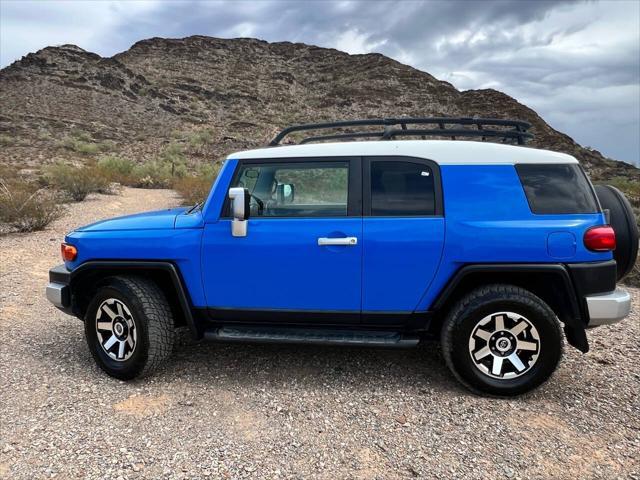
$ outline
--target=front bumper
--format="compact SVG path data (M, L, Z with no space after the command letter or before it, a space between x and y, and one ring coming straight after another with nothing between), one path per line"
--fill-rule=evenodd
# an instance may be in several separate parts
M589 315L589 320L588 327L594 327L618 322L623 319L629 314L631 305L631 297L628 291L621 288L616 288L615 290L607 293L587 296L585 298Z
M49 279L50 281L45 290L46 298L55 306L59 309L68 314L73 315L72 311L71 290L69 285L70 281L70 273L63 264L52 268L49 272Z

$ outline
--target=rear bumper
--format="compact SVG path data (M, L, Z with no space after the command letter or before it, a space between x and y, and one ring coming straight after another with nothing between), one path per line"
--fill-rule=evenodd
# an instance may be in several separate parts
M69 315L73 315L71 297L71 293L69 285L70 281L70 272L66 269L65 265L60 265L49 270L49 279L50 281L46 288L45 293L47 299L56 307Z
M589 315L589 320L588 327L594 327L618 322L629 315L631 303L631 296L627 291L621 288L617 288L613 291L602 294L592 295L585 297Z

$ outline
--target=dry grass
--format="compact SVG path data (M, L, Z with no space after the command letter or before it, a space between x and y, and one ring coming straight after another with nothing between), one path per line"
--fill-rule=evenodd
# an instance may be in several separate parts
M25 182L11 182L0 180L0 223L8 226L10 231L27 232L45 229L47 225L61 216L63 211L59 203L59 199L55 193Z
M200 166L195 174L178 179L173 183L172 188L178 192L182 198L185 205L193 205L205 201L219 172L220 164L216 163L212 164L208 163Z
M206 199L214 182L210 179L205 177L199 177L189 176L178 180L173 184L173 189L177 191L182 198L184 205L194 205Z

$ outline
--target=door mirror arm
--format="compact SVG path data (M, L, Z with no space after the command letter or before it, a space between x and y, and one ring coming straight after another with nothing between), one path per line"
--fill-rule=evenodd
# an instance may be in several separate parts
M232 236L237 237L245 237L247 234L247 221L250 215L250 195L247 189L240 187L235 187L230 189L228 194L229 198L232 202L231 208L232 210Z

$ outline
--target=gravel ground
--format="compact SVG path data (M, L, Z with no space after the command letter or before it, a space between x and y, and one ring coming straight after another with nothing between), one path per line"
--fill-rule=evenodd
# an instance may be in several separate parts
M640 291L636 289L633 316L623 323L589 332L592 350L587 356L569 348L558 372L545 386L522 398L511 400L481 398L461 389L448 372L436 344L405 351L282 346L180 344L166 369L148 379L126 383L109 378L97 369L86 347L80 322L57 311L43 297L49 267L59 264L59 242L66 231L99 218L173 205L178 201L171 191L125 189L120 196L95 196L69 207L69 213L45 232L1 236L2 263L0 301L0 477L21 479L44 478L412 478L640 478L640 360L639 329Z

